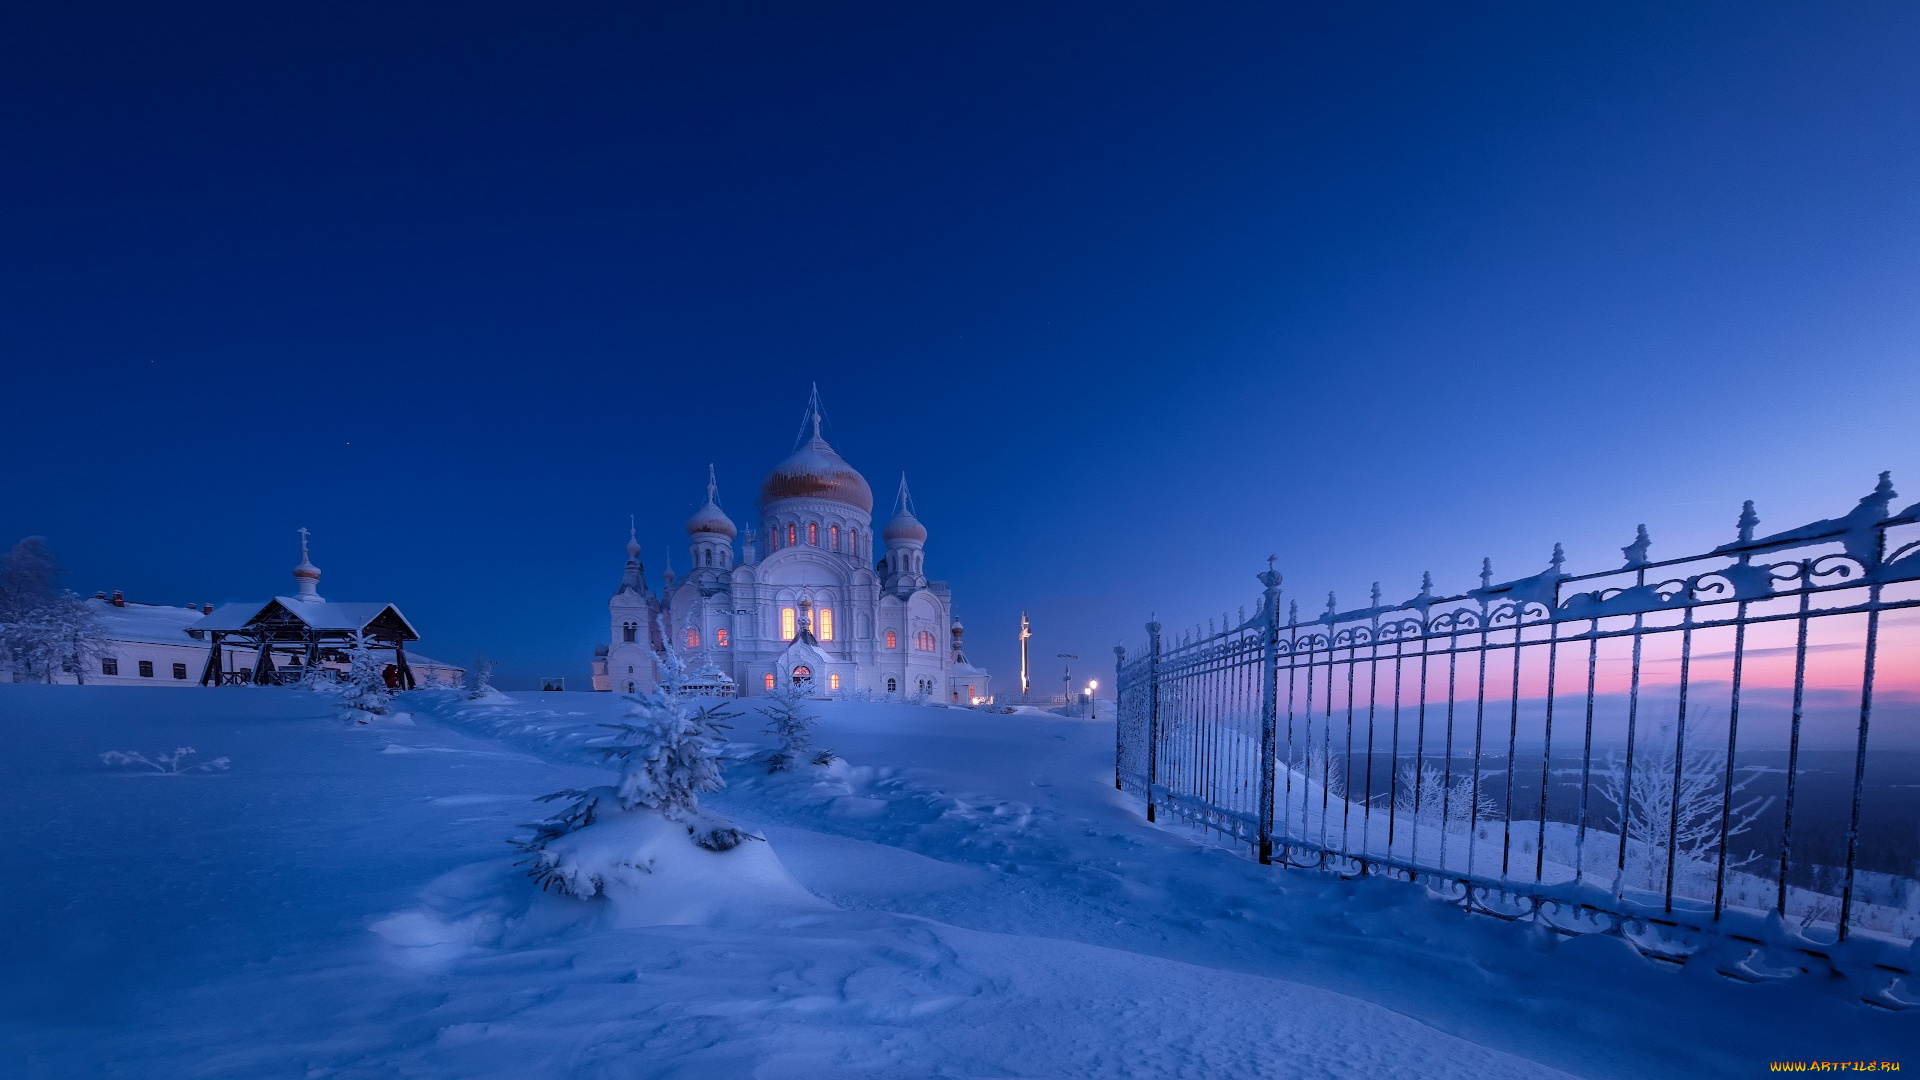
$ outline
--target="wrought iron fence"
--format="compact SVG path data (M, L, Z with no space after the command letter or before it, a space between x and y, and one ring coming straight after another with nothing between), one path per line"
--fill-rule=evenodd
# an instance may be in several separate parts
M1331 594L1317 618L1281 610L1281 576L1269 566L1258 610L1170 638L1152 621L1144 650L1117 649L1116 784L1143 794L1149 819L1168 812L1244 843L1262 861L1422 880L1479 911L1545 920L1560 929L1765 935L1769 916L1786 922L1798 942L1869 936L1902 943L1920 934L1920 502L1890 514L1896 496L1887 475L1848 515L1757 538L1752 502L1739 515L1737 539L1702 554L1655 561L1644 525L1617 569L1567 575L1558 544L1544 572L1500 583L1484 562L1477 589L1438 596L1429 574L1412 599L1385 603L1377 583L1367 606L1342 610Z

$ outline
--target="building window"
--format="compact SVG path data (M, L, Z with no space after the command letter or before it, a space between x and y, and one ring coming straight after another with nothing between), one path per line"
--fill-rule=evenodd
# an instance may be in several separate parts
M174 663L172 666L172 677L177 680L183 680L187 679L187 665L184 663Z
M822 641L831 641L834 637L834 623L832 610L828 608L821 608L818 614L819 629L818 638Z
M118 676L118 662L116 657L103 657L101 660L101 670L103 675Z
M789 523L786 530L786 544L790 546L797 543L796 528L795 524Z
M840 529L837 524L830 526L830 547L836 551L840 550Z
M818 523L808 523L808 543L812 546L818 546L819 538Z
M786 607L781 610L781 636L783 640L793 640L796 636L796 617L794 608Z
M887 630L885 636L885 647L888 649L897 649L897 636L896 632L892 630Z
M684 640L687 648L698 648L700 643L700 635L697 628L689 626L685 631Z
M635 684L633 681L629 680L626 685L626 689L628 693L633 693L635 690Z
M886 683L886 689L889 694L895 693L897 690L897 683L895 679L889 676Z
M775 686L775 675L771 672L764 674L764 688L769 691L773 690Z
M931 631L922 630L916 631L914 640L916 649L920 651L936 651L937 647L935 635Z
M624 642L631 643L636 641L637 624L629 622L624 624L622 630Z
M140 677L151 678L154 674L154 666L152 661L148 660L140 660L138 663L138 669Z
M849 552L856 555L859 554L857 529L849 528Z
M841 677L839 673L834 673L829 676L830 689L837 692L841 686Z
M715 638L715 644L720 647L727 647L730 643L730 635L728 629L724 628L716 629Z
M805 665L797 665L793 668L791 678L793 683L797 686L811 683L812 675L810 668Z

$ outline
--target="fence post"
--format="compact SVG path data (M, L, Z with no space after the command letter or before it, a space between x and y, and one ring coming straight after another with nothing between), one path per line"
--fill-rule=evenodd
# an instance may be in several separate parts
M1151 620L1146 626L1149 636L1147 740L1148 744L1147 767L1146 817L1149 822L1156 821L1155 788L1158 781L1159 699L1159 671L1161 652L1161 624Z
M1116 790L1124 790L1121 775L1121 764L1123 753L1124 729L1121 723L1121 698L1124 693L1122 677L1124 668L1126 651L1124 646L1116 645L1114 651L1116 658L1116 674L1114 683L1116 702L1114 712L1116 731L1115 770Z
M1272 860L1275 787L1275 758L1277 750L1277 670L1280 627L1278 604L1280 597L1281 576L1273 567L1274 559L1270 557L1268 570L1257 576L1264 586L1265 625L1263 648L1263 667L1260 782L1258 816L1259 862L1269 865Z

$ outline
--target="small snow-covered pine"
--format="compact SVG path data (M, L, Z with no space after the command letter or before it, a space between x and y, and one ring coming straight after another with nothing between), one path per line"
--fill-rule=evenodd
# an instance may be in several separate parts
M472 700L485 699L494 692L492 681L495 662L476 656L473 666L467 674L466 696Z
M391 706L391 695L383 676L383 665L363 634L356 634L355 644L349 651L349 669L345 677L341 705L345 718L365 724L372 716L388 714Z
M807 706L807 688L797 683L789 683L766 697L768 704L756 711L769 719L765 730L779 738L781 745L770 760L770 772L787 771L808 757L817 720ZM832 760L830 751L822 751L828 762Z

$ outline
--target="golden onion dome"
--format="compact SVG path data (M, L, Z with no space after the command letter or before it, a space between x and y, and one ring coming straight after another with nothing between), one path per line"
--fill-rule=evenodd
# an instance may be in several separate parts
M864 477L833 450L816 432L813 438L776 466L763 484L760 497L762 506L784 499L811 498L841 502L870 515L873 504L872 492Z

